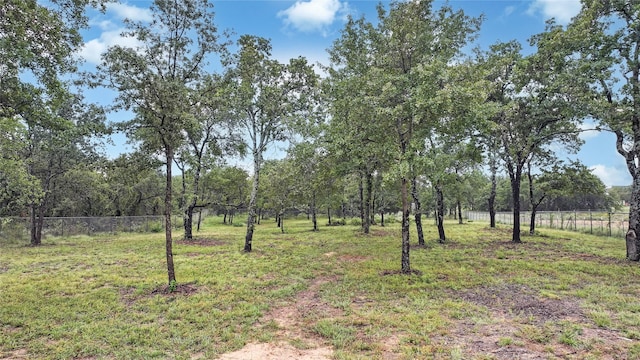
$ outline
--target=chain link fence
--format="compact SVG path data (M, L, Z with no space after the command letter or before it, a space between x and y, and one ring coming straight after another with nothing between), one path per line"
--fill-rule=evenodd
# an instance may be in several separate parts
M42 230L43 236L56 236L91 235L103 233L107 233L114 234L122 232L136 232L143 233L164 231L164 216L121 216L117 217L45 217ZM0 239L17 241L28 239L31 226L31 218L17 217L0 218ZM172 224L173 228L178 228L183 226L183 218L180 216L172 216Z
M628 213L616 213L604 211L564 211L548 212L537 212L535 217L536 227L568 230L612 237L624 237L628 229ZM489 223L490 217L488 212L468 211L467 216L468 220L475 221L483 221ZM498 212L496 215L496 222L504 224L513 224L513 212ZM521 212L520 217L521 227L529 228L531 212Z

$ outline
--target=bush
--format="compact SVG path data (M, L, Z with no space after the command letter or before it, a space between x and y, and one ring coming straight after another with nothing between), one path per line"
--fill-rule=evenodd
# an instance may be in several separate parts
M352 218L351 220L350 218L349 224L354 226L358 226L362 225L361 219L359 218Z
M346 225L346 220L344 219L339 219L337 220L332 220L331 224L327 223L327 226L342 226Z
M22 223L12 219L7 218L3 219L0 219L0 239L1 239L8 243L17 243L22 242L28 239L28 234L26 226Z
M154 222L150 224L149 225L149 232L155 233L159 233L164 232L164 224L161 222Z

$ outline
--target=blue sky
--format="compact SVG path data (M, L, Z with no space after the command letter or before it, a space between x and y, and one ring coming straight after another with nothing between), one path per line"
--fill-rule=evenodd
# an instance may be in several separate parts
M376 6L381 2L368 0L301 0L297 1L281 0L231 0L213 1L218 30L234 30L234 39L243 34L251 34L271 39L274 58L284 62L293 57L304 56L312 63L328 64L326 50L339 35L347 15L358 17L363 15L370 21L376 21ZM580 0L522 0L518 1L502 0L449 0L451 7L463 9L468 15L485 17L478 39L478 44L483 48L499 41L519 40L527 49L529 37L544 30L546 20L553 17L558 23L565 24L580 10ZM123 31L122 19L127 18L144 21L150 19L150 0L124 0L119 4L108 4L106 14L92 12L90 18L91 28L83 32L85 45L80 55L86 59L85 67L89 69L99 62L101 53L114 44L136 44L133 39L124 38L119 34ZM586 140L585 144L576 156L608 185L629 185L631 181L624 160L615 150L615 136L609 133L585 132L582 136ZM87 95L87 100L103 103L108 103L114 94L105 90L92 90ZM110 157L130 149L122 137L114 137L115 145L107 148ZM110 120L121 120L131 117L130 113L114 113L109 115ZM271 150L272 156L278 156L283 151ZM237 165L245 166L245 161L239 159ZM445 1L435 1L435 6L442 5ZM584 128L591 128L594 124L586 124Z

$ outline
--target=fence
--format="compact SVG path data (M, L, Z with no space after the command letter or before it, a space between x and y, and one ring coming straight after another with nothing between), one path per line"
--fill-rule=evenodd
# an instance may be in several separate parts
M43 236L54 236L89 235L101 233L136 232L164 232L164 216L121 216L119 217L45 217L42 230ZM5 218L0 218L0 239L9 239L16 240L28 238L31 225L30 218L18 217L7 217ZM183 226L183 220L181 216L172 216L172 226L175 228Z
M620 237L624 237L628 229L628 214L624 213L615 213L603 211L558 211L556 212L536 212L535 222L537 227L569 230L607 236ZM474 221L490 221L489 212L467 211L467 219ZM496 214L496 223L513 224L513 212L500 212ZM529 228L531 212L521 212L520 217L521 226Z

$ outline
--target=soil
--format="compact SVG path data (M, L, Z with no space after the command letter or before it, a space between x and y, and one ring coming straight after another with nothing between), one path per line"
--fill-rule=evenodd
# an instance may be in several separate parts
M486 313L480 310L477 317L466 318L452 323L449 332L431 340L449 349L460 349L463 358L479 358L490 355L492 359L555 359L582 358L590 354L599 354L599 359L626 359L625 349L629 346L630 339L623 338L617 330L596 327L585 315L578 299L553 299L540 297L531 289L524 285L505 284L493 286L484 286L451 294L456 297L476 305L481 309L487 309ZM570 346L559 341L559 337L568 325L576 331L576 345ZM539 339L534 334L541 334Z
M293 302L273 309L262 318L256 326L277 326L277 341L266 344L258 344L252 343L235 352L222 355L219 359L230 360L262 359L267 360L317 360L330 359L333 354L333 349L325 343L324 339L312 331L313 324L319 319L339 317L343 316L343 311L330 305L321 299L318 291L323 284L338 280L334 277L326 277L317 279L311 283L308 289L299 293ZM290 344L298 344L297 348Z

